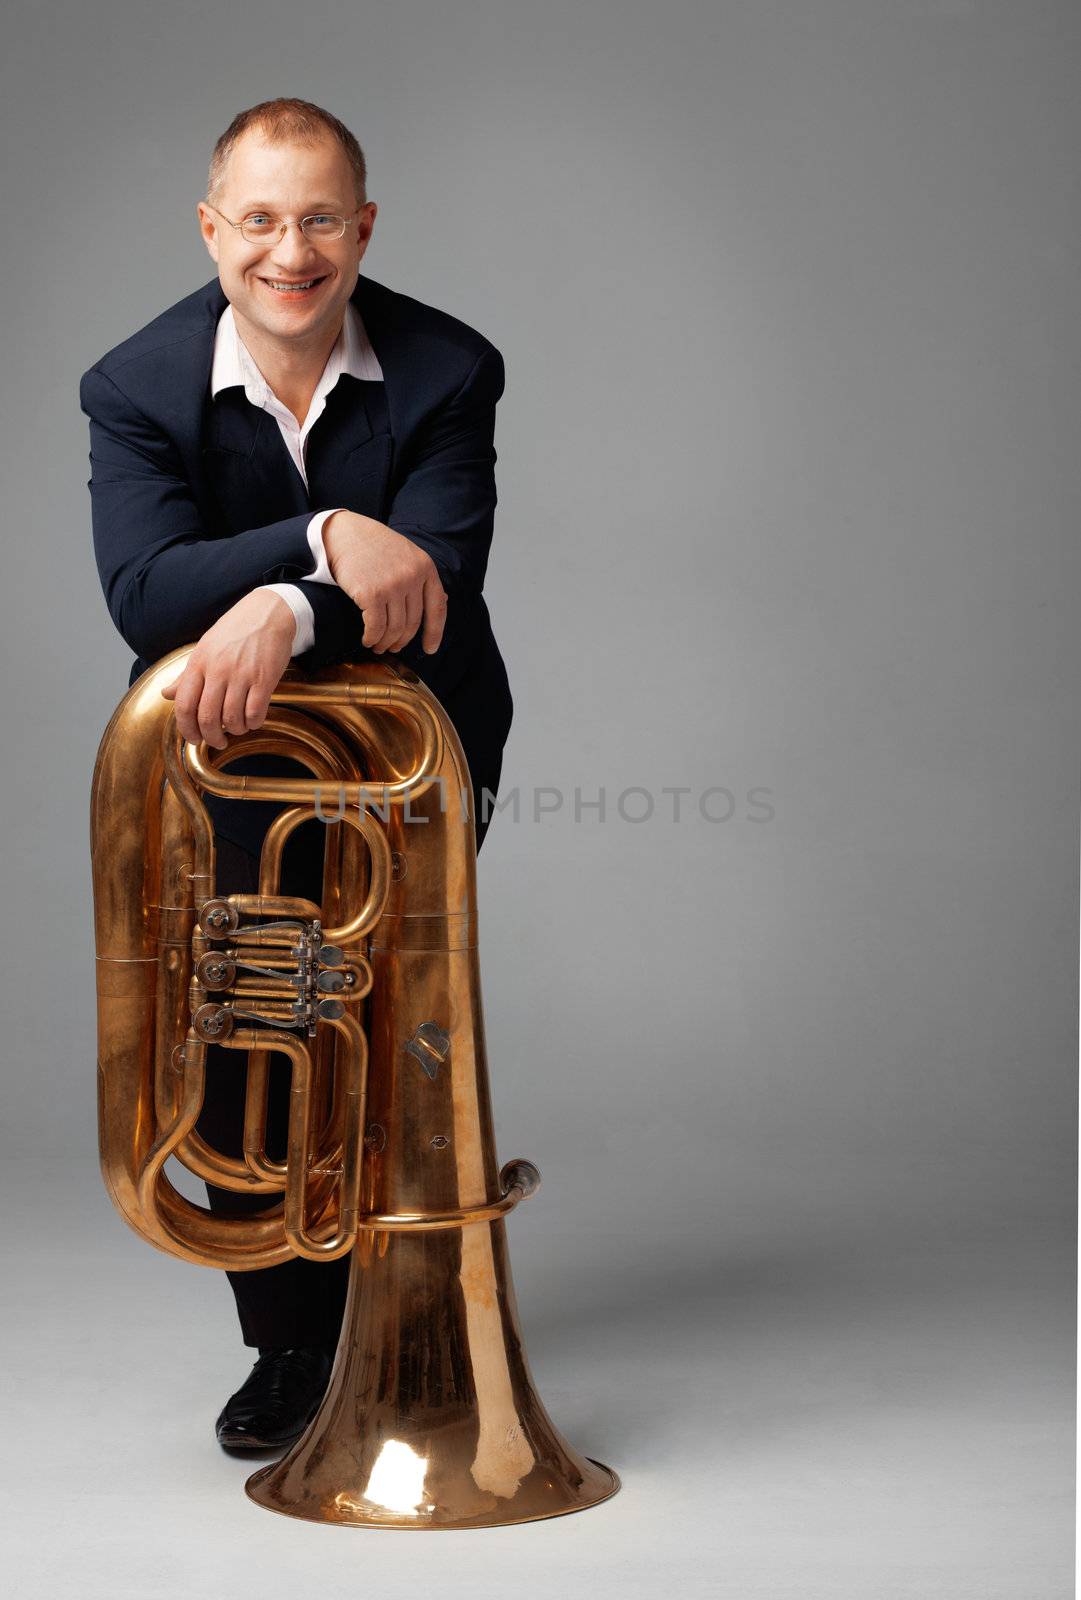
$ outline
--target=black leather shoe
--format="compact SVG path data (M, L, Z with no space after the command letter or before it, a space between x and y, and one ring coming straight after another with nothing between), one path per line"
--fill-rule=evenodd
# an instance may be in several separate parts
M253 1450L268 1449L289 1445L298 1439L316 1412L325 1392L333 1360L333 1352L320 1347L262 1349L247 1380L225 1405L215 1424L218 1442L227 1449Z

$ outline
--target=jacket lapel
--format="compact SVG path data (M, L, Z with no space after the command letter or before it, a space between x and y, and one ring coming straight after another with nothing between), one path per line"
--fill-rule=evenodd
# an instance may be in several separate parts
M430 404L432 347L422 348L415 329L403 314L399 297L374 280L361 276L350 298L359 311L369 339L383 372L385 397L389 420L389 431L394 441L396 458L400 459L404 441L408 439Z
M309 435L306 458L310 497L313 507L339 503L355 511L378 518L382 515L394 446L388 428L384 385L377 382L357 380L344 373L326 399L326 408Z
M275 522L305 511L310 506L304 484L294 465L273 417L248 402L241 387L221 391L215 399L208 400L203 463L215 499L228 533Z

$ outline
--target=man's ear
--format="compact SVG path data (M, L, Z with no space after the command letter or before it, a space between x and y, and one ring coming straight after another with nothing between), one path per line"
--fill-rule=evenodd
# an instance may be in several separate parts
M357 220L357 231L358 261L363 256L371 237L378 208L375 202L366 202L365 206Z
M216 264L219 259L219 250L216 220L213 211L201 200L196 207L202 236L208 252Z

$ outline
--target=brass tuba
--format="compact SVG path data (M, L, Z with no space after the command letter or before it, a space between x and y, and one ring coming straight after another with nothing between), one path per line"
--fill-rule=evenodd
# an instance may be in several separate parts
M528 1160L496 1167L478 971L475 852L468 771L456 731L437 700L413 673L391 660L283 676L264 726L218 752L183 742L162 688L180 676L188 654L183 649L165 658L133 684L103 735L92 784L91 833L97 959L99 1134L103 1179L120 1214L150 1244L193 1263L233 1270L264 1268L297 1255L320 1261L351 1254L347 1304L329 1388L309 1429L283 1457L250 1477L246 1493L261 1506L304 1519L361 1526L468 1528L522 1522L580 1510L613 1495L620 1483L612 1470L576 1452L555 1429L535 1391L522 1345L502 1219L540 1180ZM278 802L262 851L257 895L216 893L214 830L202 794ZM247 1054L243 1158L218 1152L196 1132L211 1042ZM318 815L327 821L322 905L279 892L281 853L293 830ZM170 1157L215 1186L266 1197L266 1208L245 1216L218 1215L189 1201L169 1179ZM270 1053L283 1052L292 1068L286 1160L266 1154L266 1088ZM310 778L249 777L228 771L237 756L270 752L299 762Z

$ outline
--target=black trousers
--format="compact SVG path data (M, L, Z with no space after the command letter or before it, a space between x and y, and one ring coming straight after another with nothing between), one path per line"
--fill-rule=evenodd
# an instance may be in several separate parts
M337 1346L350 1268L349 1254L332 1262L315 1262L297 1257L272 1268L227 1273L236 1302L244 1344L254 1347ZM241 1156L247 1059L244 1052L208 1047L204 1104L196 1125L199 1133L213 1146L229 1156ZM286 847L282 864L282 893L321 901L324 823L309 823L296 830ZM285 1159L291 1068L283 1055L270 1056L266 1148L271 1160ZM222 893L256 892L258 883L258 859L248 851L220 834L217 840L217 890ZM274 1197L236 1192L207 1184L208 1203L214 1213L238 1216L264 1210ZM498 763L489 766L482 779L495 794L500 769ZM479 815L476 826L478 852L487 828L487 819Z

